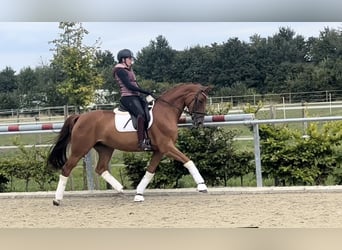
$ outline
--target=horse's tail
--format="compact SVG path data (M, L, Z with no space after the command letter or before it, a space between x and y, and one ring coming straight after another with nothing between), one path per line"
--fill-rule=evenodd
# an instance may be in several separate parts
M66 151L67 151L67 147L70 141L71 137L72 128L73 128L80 115L79 115L73 114L75 115L71 115L66 119L57 139L55 144L50 150L50 151L47 162L48 162L48 165L57 170L62 168L67 160Z

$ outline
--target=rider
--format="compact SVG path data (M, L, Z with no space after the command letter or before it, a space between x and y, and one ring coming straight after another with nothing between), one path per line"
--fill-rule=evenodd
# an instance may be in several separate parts
M140 149L147 151L152 150L150 140L147 132L148 122L146 105L147 105L146 101L142 98L141 93L148 95L147 98L149 102L154 100L150 92L142 89L138 84L134 73L132 68L133 60L134 60L133 53L128 49L124 49L119 51L117 56L118 62L114 67L113 71L113 75L120 88L120 95L121 93L120 103L132 114L137 118L137 127L138 141Z

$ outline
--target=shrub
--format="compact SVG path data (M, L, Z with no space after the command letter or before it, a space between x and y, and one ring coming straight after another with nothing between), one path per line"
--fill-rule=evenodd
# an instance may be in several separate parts
M5 175L0 173L0 192L5 192L7 189L7 185L9 181L9 180Z
M180 129L177 147L185 154L194 161L207 183L212 186L221 185L227 185L228 179L236 177L240 177L242 183L242 176L249 172L253 169L252 162L253 156L252 152L238 152L235 148L233 138L237 135L237 131L232 131L216 127L205 127L196 129ZM182 163L171 159L165 158L160 162L159 167L154 178L149 187L154 188L173 188L180 187L180 180L189 173ZM124 153L124 162L126 166L126 172L132 182L133 186L137 186L144 174L150 157L149 153Z
M291 130L286 126L282 126L264 125L260 126L261 150L262 151L261 158L265 177L269 176L275 178L275 185L303 185L312 184L319 185L324 184L329 175L333 175L335 170L341 162L341 157L338 157L337 151L342 141L342 122L330 122L325 124L320 128L317 123L310 123L306 132L307 136L303 136L301 132L295 129Z

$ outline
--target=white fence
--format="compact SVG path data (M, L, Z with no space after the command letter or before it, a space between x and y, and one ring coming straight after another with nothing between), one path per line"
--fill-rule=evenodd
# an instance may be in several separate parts
M75 112L75 107L71 106L60 106L56 107L40 107L27 110L0 110L0 124L19 123L29 122L34 123L42 123L40 122L54 123L63 121L69 114ZM284 118L293 117L289 115L295 110L302 111L314 111L319 109L322 110L325 116L332 115L342 115L341 106L342 108L342 101L332 101L330 97L326 101L314 102L299 102L293 103L284 98L278 102L263 102L263 106L260 110L263 114L268 113L269 114L267 118L275 118L277 117L272 117L269 111L271 110L275 112L278 111L278 117ZM233 104L229 97L210 97L209 100L208 105L215 108L223 107L228 103ZM250 100L250 102L249 101L234 103L228 114L244 114L243 108L246 106L246 103L256 106L258 102L255 100ZM112 110L116 106L113 104L106 105L95 105L88 110L95 110L99 109L106 110ZM297 112L299 117L303 117L302 112Z

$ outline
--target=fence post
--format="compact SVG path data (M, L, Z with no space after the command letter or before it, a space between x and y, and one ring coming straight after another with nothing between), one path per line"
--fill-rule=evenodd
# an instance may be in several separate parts
M272 103L270 106L270 113L271 119L276 119L276 110L274 105Z
M307 106L305 101L303 99L302 101L302 118L306 118L307 117L306 112ZM303 124L303 135L306 135L307 133L308 123L304 121Z
M88 190L94 190L94 184L93 173L92 162L91 151L90 151L84 156L84 160L86 167L87 184Z
M68 105L64 105L63 107L64 111L64 120L66 120L68 116Z
M257 187L261 187L263 186L262 181L261 162L260 153L260 143L259 132L259 128L257 123L254 123L253 126L254 144L255 163L256 167L256 175Z

